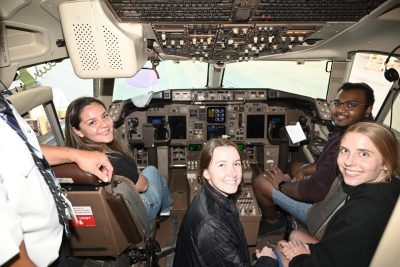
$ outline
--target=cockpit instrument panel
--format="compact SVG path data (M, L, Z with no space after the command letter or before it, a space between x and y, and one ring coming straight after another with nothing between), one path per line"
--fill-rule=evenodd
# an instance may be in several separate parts
M155 102L151 102L148 108L134 109L124 115L124 124L118 129L126 144L139 151L138 155L145 155L143 148L144 132L144 125L154 127L155 139L168 140L164 145L168 146L169 161L170 166L186 166L188 159L196 160L203 145L207 140L222 137L228 138L240 145L241 151L249 165L258 164L264 168L277 164L279 152L279 144L287 140L284 126L291 122L295 122L301 116L309 118L315 111L307 111L290 107L286 107L284 103L279 103L279 94L272 94L269 89L242 90L238 89L210 90L169 90L167 99L157 98ZM266 98L271 94L271 101ZM307 105L312 108L316 105ZM287 93L283 99L287 99Z
M225 123L225 107L207 107L207 123Z

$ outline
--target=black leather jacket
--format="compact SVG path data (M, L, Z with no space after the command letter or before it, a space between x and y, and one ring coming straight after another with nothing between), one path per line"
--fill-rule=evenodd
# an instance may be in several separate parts
M197 194L187 210L179 231L175 253L174 263L173 267L206 266L251 266L247 245L244 233L234 201L229 197L224 196L209 185L205 185ZM267 257L261 257L255 266L261 266L268 267L277 266L277 262L271 258Z

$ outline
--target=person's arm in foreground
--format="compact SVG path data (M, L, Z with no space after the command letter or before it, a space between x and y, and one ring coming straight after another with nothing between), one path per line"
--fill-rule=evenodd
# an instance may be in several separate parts
M5 262L4 267L34 267L35 265L30 259L27 253L24 242L23 240L19 248L20 252L6 263Z
M254 267L278 267L278 263L277 258L275 254L272 249L266 246L261 250L256 249L256 256L258 260L257 261L255 265L252 266Z
M316 163L308 164L298 162L294 162L291 167L291 173L293 174L292 179L298 181L303 180L305 176L311 175L316 172Z
M290 182L291 177L287 174L284 174L278 167L274 166L273 165L265 174L265 178L270 181L274 188L278 190L280 190L278 185L282 182L286 182L281 186L281 191L290 197L296 199L300 199L299 190L298 192L299 183L301 182L295 181Z
M47 145L41 145L41 149L44 156L50 165L56 165L64 163L75 162L82 170L92 174L96 176L100 179L105 182L111 181L112 174L113 172L113 168L106 154L100 152L92 151L87 151L66 147L53 146Z

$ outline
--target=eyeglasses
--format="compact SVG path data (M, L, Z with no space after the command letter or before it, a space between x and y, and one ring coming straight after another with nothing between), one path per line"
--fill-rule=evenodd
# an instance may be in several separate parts
M358 106L365 106L365 104L359 104L355 101L351 101L341 102L338 100L334 100L330 102L330 107L331 109L336 108L342 107L348 110L353 110Z

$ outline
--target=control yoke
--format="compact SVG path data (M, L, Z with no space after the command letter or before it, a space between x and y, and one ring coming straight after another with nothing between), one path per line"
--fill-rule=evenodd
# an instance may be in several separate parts
M290 139L286 130L284 124L273 121L268 125L267 135L269 142L274 145L279 145L279 149L278 166L282 171L287 172L288 168L289 154L289 147L299 146L303 144L300 143L293 144ZM303 130L308 139L309 137L310 130L307 119L303 116L300 116L299 121Z
M164 122L158 125L154 125L150 123L143 124L143 134L144 146L148 148L158 146L168 145L170 141L171 137L170 132L171 132L170 127L168 122Z
M270 144L274 145L278 145L281 143L287 143L289 142L288 138L289 139L284 126L276 123L271 123L268 125L267 134L268 140Z

